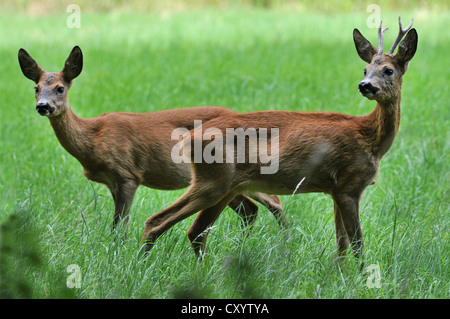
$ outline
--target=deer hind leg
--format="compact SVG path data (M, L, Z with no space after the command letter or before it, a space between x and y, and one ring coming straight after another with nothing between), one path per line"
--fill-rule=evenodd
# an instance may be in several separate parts
M167 230L180 221L202 210L204 210L218 203L224 196L227 192L221 187L214 187L210 185L207 187L199 187L194 183L183 196L170 206L147 219L144 230L142 242L146 244L145 249L147 251L151 249L158 238Z
M274 216L278 222L280 226L284 228L288 228L289 227L289 223L288 223L284 213L281 201L279 197L275 195L270 195L262 193L255 193L250 195L248 195L252 198L262 204L269 209L269 210Z
M189 229L187 234L196 255L200 259L204 256L206 249L206 240L210 230L209 227L213 225L224 209L230 201L236 199L233 194L228 194L221 200L215 205L204 210L200 211L193 223Z
M232 199L227 205L234 210L234 211L240 215L243 220L244 228L251 227L255 221L257 217L258 213L258 206L246 196L239 194Z
M115 207L113 220L112 227L113 231L122 220L125 226L129 219L128 215L137 189L139 185L135 181L129 180L122 182L117 182L112 190L110 188L114 201Z
M337 236L339 251L340 254L345 254L345 250L348 248L348 244L351 244L353 252L356 257L363 257L363 251L364 245L362 232L360 224L359 211L359 196L338 195L334 195L335 206L336 237ZM343 234L345 230L346 236Z

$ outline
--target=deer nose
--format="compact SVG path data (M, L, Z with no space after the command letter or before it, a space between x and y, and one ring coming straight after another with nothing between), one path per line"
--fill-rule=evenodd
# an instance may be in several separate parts
M363 82L360 82L358 87L360 92L364 95L365 94L371 93L374 94L380 89L376 87L375 87L369 82L361 81Z
M36 109L39 114L42 115L42 116L51 114L53 112L53 108L47 103L49 102L42 103L44 102L38 102L36 105Z

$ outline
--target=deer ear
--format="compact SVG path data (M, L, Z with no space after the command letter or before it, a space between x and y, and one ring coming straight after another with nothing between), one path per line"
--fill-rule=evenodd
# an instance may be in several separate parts
M23 73L27 78L35 82L36 83L38 83L44 71L36 62L27 52L26 50L22 49L20 49L18 53L18 57L20 66Z
M81 73L83 65L83 57L81 49L77 46L75 46L72 50L70 54L65 63L63 70L61 71L63 76L64 80L69 83Z
M414 56L417 48L418 40L418 36L416 31L414 28L409 31L404 39L400 42L396 56L395 56L399 63L400 64L405 67L405 73L407 69L409 64L409 63Z
M353 38L357 52L361 59L367 63L371 63L372 59L375 54L377 54L377 49L362 35L358 29L354 29L353 34Z

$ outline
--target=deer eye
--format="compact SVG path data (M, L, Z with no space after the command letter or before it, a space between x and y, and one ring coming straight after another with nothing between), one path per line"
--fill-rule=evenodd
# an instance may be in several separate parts
M36 86L35 88L34 86L35 94L37 94L39 93L39 88Z
M384 70L384 74L385 74L389 76L393 74L393 70L389 68L388 68Z
M367 73L366 69L365 68L364 71L364 77Z
M57 92L61 94L64 93L64 87L58 87L57 90Z

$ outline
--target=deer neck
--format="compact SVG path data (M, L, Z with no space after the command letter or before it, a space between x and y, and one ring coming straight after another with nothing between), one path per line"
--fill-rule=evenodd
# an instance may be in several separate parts
M49 117L50 123L54 130L56 136L63 147L68 152L83 164L88 162L87 155L90 145L90 140L87 135L87 129L88 120L80 118L74 114L72 110L69 107L66 112L58 116L53 117Z
M367 116L363 118L363 124L366 129L366 134L369 138L369 143L372 153L381 159L390 148L392 145L399 128L401 111L400 104L401 97L399 92L395 98L384 101L378 101L375 110Z

